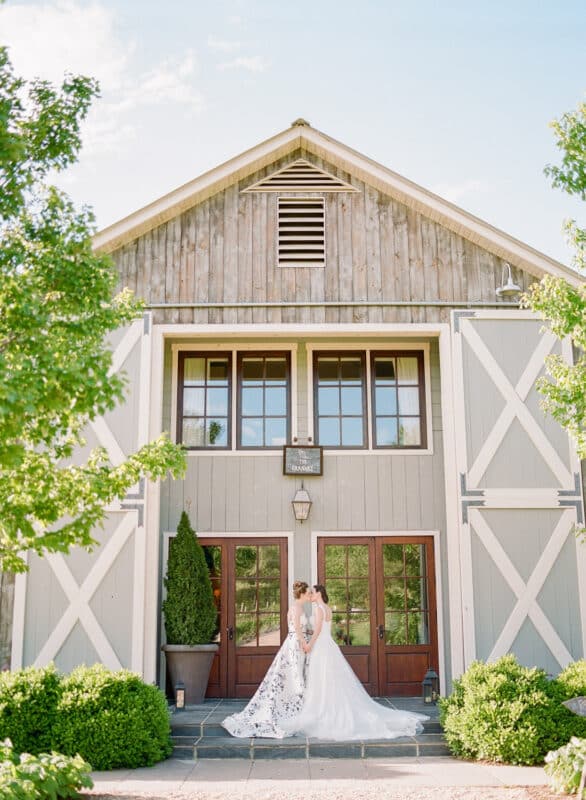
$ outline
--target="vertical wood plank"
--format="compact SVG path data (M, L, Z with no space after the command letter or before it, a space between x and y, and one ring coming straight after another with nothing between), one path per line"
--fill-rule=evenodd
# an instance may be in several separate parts
M225 457L226 479L226 484L228 488L224 497L218 499L225 504L225 522L227 531L238 531L240 523L239 517L240 511L240 459L229 457Z
M326 255L325 268L315 271L316 275L312 277L312 287L311 294L312 300L320 300L319 294L321 290L323 300L332 302L339 300L339 250L338 245L339 223L339 208L344 199L345 195L339 195L331 193L325 193L325 243ZM339 318L338 309L313 309L312 318L314 322L337 322Z
M224 263L224 193L220 192L211 199L210 208L210 260L209 283L209 302L222 302L223 298ZM209 309L209 323L221 323L223 318L223 309Z
M183 215L183 223L181 233L181 239L179 299L180 302L194 302L195 296L195 210L191 209ZM193 309L181 309L179 313L179 320L183 323L191 323L193 320Z
M208 459L212 463L211 486L211 530L215 532L223 531L227 530L226 525L226 505L223 500L226 496L228 492L227 475L227 462L231 459L228 457L212 457Z
M228 302L238 302L238 185L235 184L225 190L224 207L224 247L223 270L223 301ZM237 308L223 310L223 319L224 323L236 323L238 319Z
M436 225L438 272L438 299L445 302L452 300L454 296L453 281L453 277L457 267L452 263L451 244L450 232L440 225ZM439 310L439 321L449 323L449 308L443 308Z
M407 210L408 233L409 259L409 269L412 300L424 300L423 251L421 231L421 216L410 209ZM425 322L425 311L421 308L413 307L411 311L411 320L414 322Z
M398 291L396 300L408 300L411 296L411 280L409 258L409 243L407 213L407 207L400 203L392 202L394 241L395 245L394 258L394 271L395 285ZM399 307L396 312L396 321L401 322L407 322L411 320L411 313L409 308Z
M243 302L252 300L252 195L239 194L238 205L238 252L239 256L238 267L238 301ZM252 323L252 309L238 309L238 323Z
M386 196L381 194L378 199L379 217L379 239L380 255L381 287L382 299L388 301L397 300L400 295L399 275L396 271L395 257L394 253L395 249L391 200ZM395 308L384 308L382 312L382 322L391 322L395 320Z
M176 303L179 297L180 245L181 247L181 229L182 225L181 216L178 216L166 223L167 232L166 247L165 280L165 302L170 303ZM166 310L166 321L173 323L177 323L179 319L179 310L176 308L171 308Z
M267 196L266 212L267 216L266 221L266 273L267 279L266 297L268 302L278 302L282 299L281 292L281 271L277 264L277 195L270 192ZM282 309L278 307L268 309L267 316L268 322L273 323L280 323L282 320Z
M437 241L435 228L435 224L421 215L422 257L422 267L424 287L423 290L423 299L428 300L435 301L439 299L439 261L437 249ZM436 314L436 309L432 307L423 309L426 321L431 323L434 319Z
M208 302L209 298L209 254L210 232L210 217L209 200L196 207L196 235L195 258L195 288L196 294L195 301L202 303ZM193 317L194 323L204 324L208 323L208 309L195 309Z
M340 195L337 218L338 228L338 276L337 299L342 302L352 301L354 297L353 290L353 279L352 274L354 261L352 235L352 200L350 195ZM352 309L342 308L338 309L327 309L326 314L326 322L337 322L344 323L352 321ZM326 287L330 284L326 275Z
M479 262L475 246L469 241L465 239L463 241L464 249L464 268L467 284L467 299L471 301L478 301L481 297L481 280Z
M378 193L369 186L365 185L365 235L367 282L367 297L369 301L380 301L382 297L381 255L380 240L380 231ZM372 323L383 322L382 308L368 307L367 320Z
M146 294L145 271L145 252L148 239L147 235L143 235L137 239L136 258L137 263L136 268L136 294L137 298L147 301Z
M138 245L138 240L135 240L129 244L127 248L127 286L137 295L138 267L137 261Z
M261 302L266 300L266 194L253 194L252 213L252 254L253 286L253 301ZM254 308L251 321L261 323L266 322L266 308Z
M360 183L360 192L351 196L352 224L352 252L353 270L352 281L354 300L359 301L368 299L368 281L366 259L365 201L365 185ZM353 307L352 312L352 322L366 322L368 318L367 307Z
M166 257L166 243L167 229L165 225L160 225L153 233L153 253L151 283L151 297L153 303L161 303L165 302L165 279ZM153 316L153 322L158 323L164 321L166 313L162 310L156 310Z

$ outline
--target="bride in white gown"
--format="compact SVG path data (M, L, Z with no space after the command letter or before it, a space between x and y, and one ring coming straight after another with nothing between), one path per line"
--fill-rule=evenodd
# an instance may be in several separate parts
M327 605L328 597L323 585L315 585L311 599L316 605L314 615L314 631L310 642L303 648L310 654L307 675L307 686L302 707L298 715L283 721L281 727L290 734L301 733L311 737L334 740L388 739L414 735L423 729L422 721L430 718L422 714L391 709L381 706L368 695L331 635L332 609Z
M294 601L287 613L288 634L259 687L243 711L234 714L224 719L221 724L232 736L246 738L252 737L281 738L288 735L282 727L285 721L299 714L303 701L306 681L306 663L304 625L306 621L303 612L304 604L311 600L307 582L295 581L293 588Z

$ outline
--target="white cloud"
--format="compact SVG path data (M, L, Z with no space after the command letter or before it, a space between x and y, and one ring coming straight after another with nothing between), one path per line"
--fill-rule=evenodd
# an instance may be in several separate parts
M218 65L218 69L222 70L233 69L241 69L253 72L262 72L267 68L268 64L261 56L254 56L252 57L239 57L232 60Z
M123 37L117 27L115 12L96 1L85 5L79 0L56 0L43 4L0 6L0 27L17 74L29 79L36 76L59 83L65 72L88 75L99 79L102 99L95 101L83 129L84 156L113 152L135 140L139 133L139 110L148 108L173 105L192 112L199 112L203 106L203 97L195 86L196 66L195 54L191 51L151 64L147 70L138 66L136 43Z
M241 49L242 43L238 41L232 41L220 39L211 34L210 34L207 41L208 47L213 50L224 52L232 52Z

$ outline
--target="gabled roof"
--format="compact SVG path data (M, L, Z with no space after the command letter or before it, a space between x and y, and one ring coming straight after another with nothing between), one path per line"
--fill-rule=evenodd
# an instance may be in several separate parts
M312 127L303 120L296 120L291 127L211 170L97 233L94 239L94 247L98 250L110 253L220 191L300 149L322 159L401 202L430 219L516 266L539 278L549 274L564 278L574 284L584 283L584 278L574 270L529 246L409 180L390 170Z

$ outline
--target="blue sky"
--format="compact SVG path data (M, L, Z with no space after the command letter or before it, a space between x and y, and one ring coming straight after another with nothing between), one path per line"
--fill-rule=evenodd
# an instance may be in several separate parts
M584 215L579 203L550 186L542 167L558 158L549 121L583 100L586 88L586 4L577 0L467 2L307 0L286 3L279 0L118 0L9 1L0 8L0 41L10 46L16 69L27 76L36 74L56 80L65 69L98 76L103 92L86 125L80 163L58 180L76 201L93 205L101 228L281 130L301 115L317 128L566 264L571 257L560 232L563 218Z

